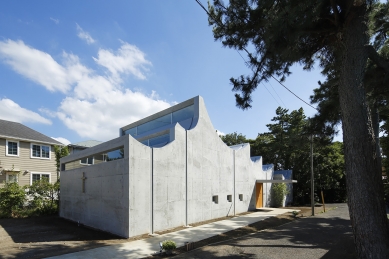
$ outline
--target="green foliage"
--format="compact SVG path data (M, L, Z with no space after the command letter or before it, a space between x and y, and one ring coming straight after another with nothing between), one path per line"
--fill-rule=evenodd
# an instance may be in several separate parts
M288 193L286 184L284 183L273 183L271 189L271 196L272 202L274 207L281 207L283 206L283 202L285 198L285 197Z
M170 240L166 240L162 242L162 249L165 250L171 250L176 249L176 243L174 241Z
M57 174L57 179L59 179L59 173L61 169L60 168L60 160L61 158L66 156L69 155L69 151L67 146L59 146L55 145L54 148L56 164Z
M246 139L246 136L241 134L241 133L234 132L234 133L227 134L224 136L220 136L221 140L229 146L246 143L250 142L248 141L250 140Z
M32 185L28 187L28 194L30 198L30 208L37 210L41 214L53 214L58 212L58 204L59 190L60 184L59 186L59 181L53 184L49 183L47 179L43 179L39 181L34 181Z
M51 185L46 179L39 181L34 181L31 186L19 186L18 183L6 183L4 187L0 189L0 218L5 217L20 217L37 216L45 214L54 214L58 212L59 203L58 205L59 191L59 181Z
M26 200L25 192L24 188L19 186L18 183L6 183L4 187L0 189L0 217L9 217L13 216L16 211L21 208Z
M309 131L310 121L305 117L303 109L301 109L290 112L286 109L279 107L276 111L276 116L272 119L273 123L267 125L269 132L260 133L255 140L250 140L252 156L262 156L264 164L273 164L276 170L293 170L293 179L297 180L297 183L293 185L293 200L295 204L305 204L309 203L310 183L310 146ZM323 189L327 202L344 202L346 199L346 182L344 172L344 165L343 144L338 142L331 143L331 139L324 134L315 136L313 140L314 142L314 168L316 193Z

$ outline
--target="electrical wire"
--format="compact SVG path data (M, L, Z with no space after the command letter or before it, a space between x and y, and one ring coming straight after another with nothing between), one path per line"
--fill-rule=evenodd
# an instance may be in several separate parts
M318 110L318 109L305 101L283 84L277 79L272 75L271 76L272 78L287 90L291 93L297 98L303 102L307 105L316 110ZM223 27L224 25L219 23L208 11L199 0L195 0L203 10L207 13L208 17L209 17L215 21L220 27ZM241 48L250 56L251 53L244 47ZM245 62L246 66L248 63L239 52L240 51L236 50ZM274 96L273 97L274 99Z

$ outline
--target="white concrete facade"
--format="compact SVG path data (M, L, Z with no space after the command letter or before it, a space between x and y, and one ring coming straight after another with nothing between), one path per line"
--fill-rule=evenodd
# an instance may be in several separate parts
M150 117L152 119L167 115L169 111L185 108L185 104L194 105L193 121L182 126L179 122L162 128L163 134L171 136L169 143L161 147L150 147L141 143L131 135L124 135L124 130L141 124L137 122L124 127L120 131L123 136L68 156L61 159L61 183L60 216L94 228L100 229L124 237L130 237L164 230L220 217L229 216L256 209L257 199L256 182L261 179L272 180L274 172L272 166L262 166L262 158L250 159L250 146L245 144L228 147L221 140L212 125L202 98L199 96ZM124 158L80 168L66 170L66 164L88 157L121 149ZM271 182L265 182L262 187L263 208L269 206ZM152 129L153 137L158 135L158 129ZM144 123L149 120L145 118L140 122ZM145 138L143 133L140 138Z

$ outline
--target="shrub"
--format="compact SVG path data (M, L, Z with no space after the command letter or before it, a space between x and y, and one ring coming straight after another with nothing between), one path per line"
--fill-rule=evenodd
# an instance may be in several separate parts
M53 214L58 212L58 208L59 186L59 181L54 184L50 184L47 179L43 179L39 181L34 181L32 185L29 187L28 194L31 200L30 203L30 208L38 210L39 214Z
M13 216L13 212L23 207L23 205L26 199L26 194L24 188L19 186L18 183L6 183L4 187L0 189L0 210L3 214L0 216L7 217Z
M172 250L176 248L176 243L174 241L170 240L166 240L162 242L162 249L165 250Z
M288 193L286 184L284 183L276 183L272 184L272 194L271 192L272 202L274 207L281 207L283 206L283 202L285 198L285 197Z

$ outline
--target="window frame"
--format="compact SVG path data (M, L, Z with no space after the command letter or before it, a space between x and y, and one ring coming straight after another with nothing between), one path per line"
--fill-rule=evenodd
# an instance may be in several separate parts
M36 143L31 143L30 146L30 158L34 159L38 159L51 160L51 145L48 145ZM40 157L34 156L33 155L33 148L34 144L36 146L40 146ZM49 149L48 154L49 152L49 156L48 158L46 157L42 157L42 146L48 147Z
M80 160L80 164L83 165L88 165L86 166L94 165L94 156L90 157L88 157L81 159ZM89 164L88 162L91 157L92 159L92 164ZM83 161L81 160L86 159L86 163L81 162Z
M34 173L36 176L36 174L40 175L40 180L42 179L42 175L48 175L49 177L49 183L51 183L51 173L45 172L30 172L30 185L34 184L33 183L33 177Z
M19 157L20 153L20 145L19 141L15 140L11 140L10 138L10 140L6 139L6 145L5 149L6 148L5 152L6 156ZM8 151L8 143L11 142L17 143L17 155L11 154L8 153L9 149Z
M13 173L7 172L6 175L6 183L10 183L9 180L9 175L15 175L16 177L16 183L19 183L19 174L17 173Z

